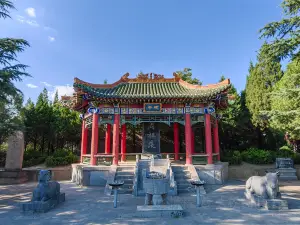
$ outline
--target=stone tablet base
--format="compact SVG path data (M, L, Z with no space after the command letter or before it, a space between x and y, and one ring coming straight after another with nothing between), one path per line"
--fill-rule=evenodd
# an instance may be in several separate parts
M244 192L246 199L250 200L250 201L254 206L259 207L263 207L268 210L287 210L288 208L288 203L287 201L280 198L281 196L280 192L278 195L279 198L275 199L265 199L262 197L248 192Z
M137 213L139 217L144 217L148 218L153 217L171 217L175 218L182 217L183 215L183 209L181 205L144 205L142 206L137 206Z
M58 200L54 200L50 199L50 200L44 202L40 201L34 201L23 203L21 204L21 208L23 212L30 211L38 212L42 212L44 213L55 207L59 204L63 202L65 202L65 193L60 193L59 199Z
M5 170L0 170L0 185L4 185L17 184L25 183L28 179L27 173L24 171L20 170L4 169Z
M294 180L298 180L296 173L296 169L292 168L285 168L283 169L278 169L278 170L280 173L280 175L278 179L281 181L287 181Z

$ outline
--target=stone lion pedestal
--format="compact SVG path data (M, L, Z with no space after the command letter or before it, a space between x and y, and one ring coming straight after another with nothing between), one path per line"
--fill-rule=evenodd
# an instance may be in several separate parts
M287 210L288 208L288 202L285 200L281 199L280 192L277 199L266 199L261 196L254 194L248 193L250 192L246 192L244 193L246 198L247 199L255 206L259 208L264 208L268 210Z
M245 196L250 202L252 204L257 207L263 207L268 210L284 210L288 209L288 203L285 199L281 199L281 192L280 194L279 189L278 180L279 172L272 173L267 171L265 176L253 176L248 179L245 186Z

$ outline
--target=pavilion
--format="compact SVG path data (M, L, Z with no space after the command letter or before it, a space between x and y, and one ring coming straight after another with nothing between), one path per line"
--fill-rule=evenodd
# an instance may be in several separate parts
M74 88L75 92L72 97L64 96L61 101L66 104L70 104L74 110L81 112L82 126L81 159L81 163L87 163L91 165L97 165L102 162L109 162L114 165L118 165L119 161L126 161L130 155L155 154L164 154L164 149L160 149L160 131L156 124L163 123L173 127L173 149L172 156L174 160L185 160L185 164L196 164L200 162L206 164L212 164L220 160L220 154L218 130L218 121L220 117L215 110L227 107L228 99L228 91L231 87L229 78L219 83L204 86L190 84L184 81L174 72L173 78L166 78L162 75L150 73L151 74L140 74L135 78L130 78L128 73L121 77L120 81L110 84L94 84L83 81L77 78L74 79ZM139 151L129 154L126 151L126 124L134 125L143 124L143 147ZM200 123L203 125L205 141L204 153L195 153L195 137L193 133L192 126ZM184 127L185 151L184 156L180 155L179 148L179 124ZM102 153L99 153L99 125L105 125L105 145ZM87 138L89 133L91 133L91 137ZM90 138L90 144L87 142Z

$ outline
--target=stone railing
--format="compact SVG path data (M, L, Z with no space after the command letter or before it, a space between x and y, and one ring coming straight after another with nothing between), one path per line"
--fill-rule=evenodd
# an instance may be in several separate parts
M134 176L133 189L133 193L131 193L135 196L138 196L138 182L139 166L139 157L136 157L136 163L134 172Z
M115 177L117 170L117 166L110 166L109 174L107 180L106 185L104 190L104 194L108 195L112 195L113 191L112 188L113 187L109 185L109 183L113 183L115 181Z
M196 169L194 165L188 165L188 169L191 175L191 179L194 181L200 181L200 178ZM203 186L201 186L200 189L200 193L202 194L206 194L206 192Z
M99 165L103 165L108 166L112 165L113 161L113 157L114 157L113 155L103 154L97 154L96 156L95 154L96 160L96 164Z
M174 174L171 166L171 162L172 161L168 160L168 170L170 182L170 187L171 195L175 195L179 194L177 192L177 182L175 180Z

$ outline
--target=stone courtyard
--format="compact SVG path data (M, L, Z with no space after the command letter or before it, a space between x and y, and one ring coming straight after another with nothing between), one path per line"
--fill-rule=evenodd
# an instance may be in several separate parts
M19 203L30 200L32 192L37 183L29 183L18 185L6 185L0 186L0 224L6 225L17 224L87 224L146 224L300 224L300 181L287 182L281 183L280 189L284 199L288 200L290 210L278 211L268 211L264 209L258 209L250 206L244 197L244 182L238 181L230 181L225 185L211 185L206 188L208 194L204 195L202 207L196 208L196 197L194 192L182 194L178 196L169 196L168 200L170 204L181 204L184 210L184 218L171 218L167 217L159 218L142 218L136 211L136 206L144 204L144 197L134 197L130 194L123 194L119 196L118 208L113 208L113 196L108 196L104 195L104 188L100 187L80 187L68 181L61 182L61 191L66 193L66 202L54 209L46 213L22 213L18 206Z

